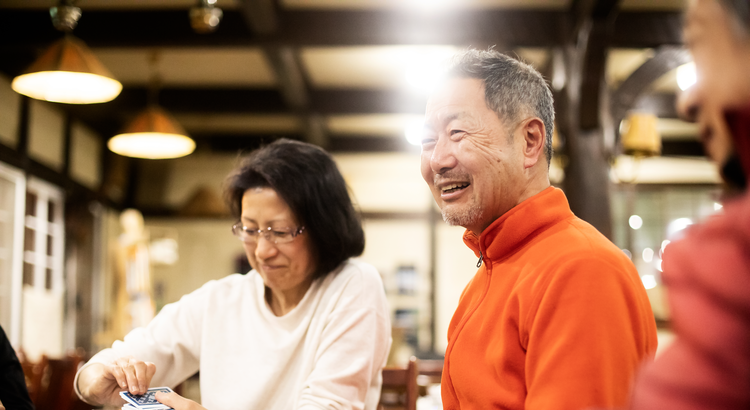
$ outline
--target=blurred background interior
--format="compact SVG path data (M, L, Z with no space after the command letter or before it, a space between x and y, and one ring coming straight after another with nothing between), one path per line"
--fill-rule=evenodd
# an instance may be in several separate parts
M420 128L426 100L438 63L464 47L494 47L533 65L549 80L556 102L555 154L550 172L553 184L565 190L574 212L597 227L634 260L650 297L663 346L669 342L669 315L660 278L661 251L684 227L719 210L720 178L700 146L697 128L676 118L675 96L696 78L681 41L682 0L0 0L0 211L0 323L28 363L90 356L160 309L211 279L249 270L241 245L230 232L232 222L221 200L222 181L243 153L281 136L311 142L332 152L363 215L367 244L362 258L380 270L391 307L394 341L390 364L405 365L412 354L423 360L440 360L446 346L446 330L462 289L476 270L476 257L461 243L462 228L445 226L419 171L419 148L410 137ZM152 141L136 146L116 144L115 134L158 131L176 133L178 153ZM62 71L85 71L111 78L92 90L113 89L111 96L94 96ZM42 79L41 92L25 75L38 72L57 75ZM148 300L142 307L129 302L137 290ZM132 284L135 280L148 281L145 290ZM81 104L88 97L108 102Z

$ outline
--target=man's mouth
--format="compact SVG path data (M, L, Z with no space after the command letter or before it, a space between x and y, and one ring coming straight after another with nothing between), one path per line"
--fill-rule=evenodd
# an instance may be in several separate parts
M447 185L442 187L441 190L442 193L451 193L459 191L468 187L470 184L466 182L462 183L456 183Z

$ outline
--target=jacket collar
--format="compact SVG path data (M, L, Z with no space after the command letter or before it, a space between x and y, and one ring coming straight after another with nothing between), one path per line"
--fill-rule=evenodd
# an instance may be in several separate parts
M500 217L484 230L479 237L469 230L465 231L463 238L465 244L479 257L480 253L484 261L497 261L511 254L535 234L544 230L558 222L574 216L569 207L568 201L562 190L554 187L549 187L519 204Z

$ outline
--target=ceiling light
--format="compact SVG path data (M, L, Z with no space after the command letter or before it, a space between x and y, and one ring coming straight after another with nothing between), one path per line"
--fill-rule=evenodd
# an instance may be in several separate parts
M111 151L124 156L140 158L157 159L178 158L192 153L196 145L181 126L162 109L157 106L151 106L133 120L130 124L122 133L115 136L109 140L108 146Z
M12 83L12 88L17 92L35 99L72 104L81 104L100 103L110 101L120 94L122 86L112 75L96 58L83 42L67 34L64 38L55 43L21 75L17 76Z
M646 157L659 155L661 151L661 138L657 128L657 118L654 114L648 113L631 113L626 121L621 126L622 135L621 140L623 150L626 155L632 155L638 157Z
M405 136L408 142L413 145L417 146L421 145L424 132L424 119L410 121L405 128Z
M62 39L54 43L22 74L13 79L12 87L16 92L36 99L62 103L81 104L100 103L110 101L120 94L122 86L98 60L83 42L67 33ZM60 0L59 4L49 9L51 20L56 29L69 33L75 28L81 15L81 9L72 5L71 0Z
M444 74L444 62L454 55L457 50L451 46L425 46L417 48L407 48L403 49L402 54L399 58L403 65L404 80L410 91L425 95L431 92L441 79Z
M191 26L195 32L202 34L211 33L217 29L223 16L223 11L219 8L215 7L216 0L199 0L197 6L190 9L189 13L190 17Z
M691 62L680 66L676 69L676 75L678 87L683 91L687 89L693 85L697 82L697 76L695 62Z

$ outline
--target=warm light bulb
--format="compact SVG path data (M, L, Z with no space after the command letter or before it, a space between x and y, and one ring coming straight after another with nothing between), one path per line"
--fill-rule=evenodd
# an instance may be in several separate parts
M695 63L692 62L679 66L676 71L677 82L680 89L684 91L689 88L697 82L697 75L696 70Z
M629 225L632 229L636 230L641 228L643 224L643 221L641 217L637 215L631 215L629 219Z
M164 159L181 157L189 154L193 152L195 148L195 142L190 138L183 135L152 132L147 132L143 133L135 133L121 134L114 137L109 140L108 145L109 149L114 152L121 155L131 157L153 159Z
M101 103L111 101L122 91L122 84L111 78L89 73L62 71L41 71L20 75L13 80L12 87L16 92L36 99L69 104L80 104Z
M647 247L646 249L645 247L642 253L642 258L646 263L650 263L653 259L654 253L653 249Z
M406 125L405 131L405 136L408 142L413 145L417 146L421 145L424 132L424 120L415 120Z
M694 223L690 218L679 218L670 222L667 227L667 237L671 237Z
M652 289L656 287L657 285L656 279L655 279L654 275L647 274L647 275L640 276L643 284L646 289Z

